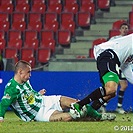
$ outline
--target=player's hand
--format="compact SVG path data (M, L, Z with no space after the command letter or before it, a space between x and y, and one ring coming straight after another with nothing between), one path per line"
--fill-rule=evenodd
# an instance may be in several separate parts
M38 92L42 95L43 95L47 92L45 91L47 90L43 89Z

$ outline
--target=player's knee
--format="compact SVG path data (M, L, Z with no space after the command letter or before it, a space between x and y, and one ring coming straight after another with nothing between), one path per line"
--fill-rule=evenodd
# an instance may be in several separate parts
M106 91L106 95L110 95L115 96L116 94L116 88L112 87L105 87Z

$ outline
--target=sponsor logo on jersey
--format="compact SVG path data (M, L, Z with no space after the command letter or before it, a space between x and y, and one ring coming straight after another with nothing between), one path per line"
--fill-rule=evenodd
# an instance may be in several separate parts
M109 75L110 76L107 76L111 78L115 76L113 75Z
M33 93L29 94L27 94L23 97L27 100L27 103L31 105L34 104L35 100L35 97Z

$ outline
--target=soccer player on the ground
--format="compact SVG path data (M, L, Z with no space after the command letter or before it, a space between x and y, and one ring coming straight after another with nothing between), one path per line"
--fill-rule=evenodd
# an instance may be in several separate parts
M118 102L116 110L118 113L122 114L126 113L124 109L123 110L122 105L124 97L124 93L128 85L128 83L125 77L121 71L120 69L119 72L120 70L119 75L120 83L119 81L120 88L118 94ZM112 40L120 38L128 34L129 29L129 25L128 24L124 22L124 24L123 22L120 26L120 30L118 31L120 31L120 35L114 36L109 39ZM102 112L106 112L106 108L107 104L106 102L100 109Z
M6 111L9 106L11 106L11 107L18 117L25 121L29 121L33 120L38 121L70 121L72 120L81 117L77 114L68 112L63 112L64 109L70 108L70 104L74 102L77 102L77 100L69 97L59 95L57 96L54 95L50 96L46 96L42 95L45 94L45 90L43 89L38 92L34 91L29 81L31 74L31 67L29 63L25 61L21 60L15 64L15 74L13 78L8 82L5 88L4 95L1 100L0 105L0 122L3 122ZM89 105L87 107L86 113L92 117L101 120L109 119L105 116L107 115L102 115L96 111L91 109ZM109 120L113 118L111 116Z
M81 110L83 106L89 103L92 103L92 108L96 110L100 108L104 103L109 101L111 98L115 97L116 93L119 83L119 79L118 72L116 68L120 67L121 70L125 76L128 81L132 84L133 84L133 74L132 70L133 56L133 34L131 34L129 35L103 43L94 47L94 54L96 61L97 65L97 69L98 69L101 82L103 86L100 87L95 90L86 97L80 101L71 105L71 106L73 109L81 114Z

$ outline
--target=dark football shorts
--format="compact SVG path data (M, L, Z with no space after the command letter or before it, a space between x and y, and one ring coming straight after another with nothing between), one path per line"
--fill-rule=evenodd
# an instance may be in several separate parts
M103 84L104 84L109 81L114 81L118 83L119 81L119 74L118 69L120 65L119 59L118 58L116 54L113 50L109 49L106 50L99 55L97 59L97 68L99 71L100 79Z

